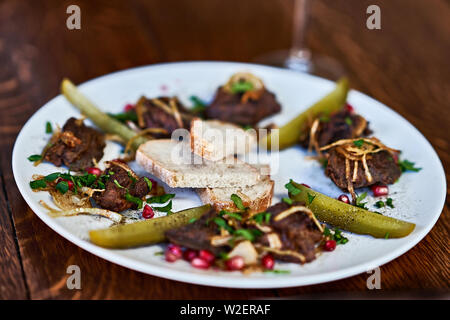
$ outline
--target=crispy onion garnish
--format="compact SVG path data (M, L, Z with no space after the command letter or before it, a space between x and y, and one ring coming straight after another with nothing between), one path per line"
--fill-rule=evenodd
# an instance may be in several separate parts
M297 212L302 212L308 215L314 222L320 231L323 232L323 228L322 226L317 219L312 211L308 208L304 206L293 206L288 209L278 214L274 219L274 221L278 221L284 219L290 215Z
M262 249L261 250L273 253L279 255L285 255L292 256L297 258L302 262L300 263L305 263L306 261L306 259L304 255L296 251L290 250L285 250L277 249L265 246L262 246L258 248Z
M223 86L223 90L229 93L233 93L232 88L234 84L241 82L248 82L252 84L252 89L244 92L241 98L241 102L244 103L248 102L248 100L258 100L264 92L264 84L262 80L254 75L250 73L246 72L238 72L230 77L226 84Z
M366 179L370 184L373 180L373 178L367 163L367 160L371 159L372 155L382 151L386 151L393 155L394 155L400 151L389 147L388 147L375 137L369 138L343 139L320 148L320 151L324 151L333 148L340 154L344 156L345 160L345 174L347 182L347 188L351 195L354 202L356 198L356 194L353 185L357 178L358 165L361 161ZM351 172L350 161L353 161L354 165L353 170L353 175ZM361 141L363 142L361 146L356 146L355 141Z

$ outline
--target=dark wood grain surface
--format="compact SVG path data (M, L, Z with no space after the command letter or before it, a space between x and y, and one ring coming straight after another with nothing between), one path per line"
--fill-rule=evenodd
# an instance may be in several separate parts
M248 61L265 52L290 47L292 2L287 0L229 0L75 1L31 1L1 0L0 5L0 182L1 186L0 197L0 298L5 299L202 299L218 298L231 299L271 297L319 297L326 293L341 294L345 292L357 297L363 294L379 294L366 289L367 274L320 285L273 290L247 290L225 289L192 285L149 276L114 265L80 249L55 233L38 219L25 203L17 189L11 172L11 154L14 141L22 126L37 109L58 93L62 77L67 76L77 83L121 69L160 62L188 60L215 60ZM314 0L307 42L314 52L329 55L339 60L347 70L353 87L379 100L398 112L420 130L432 144L440 156L449 179L450 71L448 59L450 55L450 3L446 0L411 1L407 0L363 1L359 0ZM404 255L382 267L382 293L448 292L450 283L449 242L449 199L436 225L423 241ZM82 30L68 30L65 25L67 7L70 3L79 5L82 13ZM382 9L382 29L371 31L366 28L366 7L377 3ZM66 286L66 267L72 264L79 265L82 271L82 290L68 290Z

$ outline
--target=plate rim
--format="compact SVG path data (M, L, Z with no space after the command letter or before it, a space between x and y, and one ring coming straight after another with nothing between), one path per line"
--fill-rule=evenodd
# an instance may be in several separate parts
M406 253L420 242L432 229L441 215L445 204L446 193L442 191L440 200L442 204L439 214L435 214L434 218L412 239L404 244L399 246L389 253L368 262L362 263L336 271L323 272L319 274L283 277L279 276L254 278L248 277L239 277L237 285L234 278L226 277L217 277L217 275L204 273L197 273L167 268L167 269L128 257L116 254L114 250L102 248L76 236L59 224L51 217L44 213L39 213L40 209L36 203L28 196L21 181L18 181L17 155L18 143L22 138L24 130L32 121L34 117L48 105L58 99L62 99L62 95L60 94L48 101L35 111L22 127L15 141L12 154L12 169L15 182L24 200L32 210L44 223L61 236L90 253L108 261L142 273L182 282L200 285L231 288L254 289L294 287L316 284L338 280L366 272L376 267L380 267ZM251 63L220 61L183 61L178 62L161 63L139 66L110 73L88 80L80 84L80 88L87 86L93 82L100 81L122 74L162 67L182 65L228 65L232 67L264 68L289 73L295 72L287 69ZM400 118L419 134L423 140L433 152L433 154L439 165L441 185L438 190L445 190L447 184L443 165L437 153L431 144L419 130L400 114L383 103L359 91L352 89L349 94L356 94L383 106L388 111ZM332 81L312 75L302 74L302 76L314 78L321 81L330 83Z

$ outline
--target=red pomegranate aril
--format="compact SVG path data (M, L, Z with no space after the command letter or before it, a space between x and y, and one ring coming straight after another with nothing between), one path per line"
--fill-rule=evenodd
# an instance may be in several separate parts
M144 209L143 210L142 217L145 219L150 219L154 217L154 212L150 205L145 205Z
M339 196L338 199L338 200L348 204L350 204L350 200L348 196L344 194L343 194Z
M262 266L266 269L271 270L274 268L275 261L271 254L267 254L263 256L261 262Z
M389 191L388 192L388 187L384 185L375 185L371 187L373 194L376 197L388 195Z
M178 257L176 258L181 258L183 254L182 248L179 246L175 244L169 244L167 248L167 251L169 251L176 256Z
M324 250L327 251L333 251L336 247L336 241L334 240L327 240L324 245Z
M69 190L71 190L72 191L74 186L73 182L70 180L62 178L59 178L57 182L58 183L62 181L66 182L68 185Z
M196 268L203 269L208 269L210 266L210 264L205 260L199 257L195 257L195 258L191 260L191 265Z
M215 258L214 254L207 250L200 250L198 254L199 258L200 258L206 261L210 264L215 260Z
M168 249L165 253L165 260L168 262L174 262L179 259L179 257L170 251Z
M129 112L135 109L135 106L132 104L127 104L126 106L125 104L124 110L125 112Z
M198 256L198 252L196 250L190 249L186 249L183 254L183 258L188 261L191 261Z
M352 113L354 112L354 110L353 106L347 103L346 102L346 107L345 105L346 110Z
M301 183L301 185L305 186L305 187L310 189L312 188L308 185L304 183Z
M237 270L241 270L245 265L244 259L240 256L235 256L225 261L228 270L233 271Z
M100 176L102 172L101 171L99 168L93 167L89 167L91 168L87 168L86 170L88 174L92 174L98 177L99 176Z

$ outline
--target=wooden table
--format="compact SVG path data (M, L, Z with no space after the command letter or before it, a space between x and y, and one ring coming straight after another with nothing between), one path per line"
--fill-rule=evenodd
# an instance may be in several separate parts
M369 292L366 287L367 274L320 285L274 290L241 290L196 286L149 276L117 266L80 249L55 233L37 218L22 199L15 184L11 169L11 153L14 141L21 127L38 108L59 93L59 83L65 75L77 83L118 70L159 62L189 60L215 60L250 61L256 56L275 49L287 48L290 44L292 3L286 0L260 1L256 0L100 1L30 1L2 0L0 4L0 113L1 148L0 237L0 299L39 299L153 299L242 298L316 296L326 292L331 293L350 292L357 296ZM450 163L449 147L450 101L450 8L448 0L411 1L406 0L364 1L360 0L318 0L313 3L313 15L307 41L314 52L329 55L339 60L347 69L353 87L379 100L398 112L420 130L434 146L447 170ZM415 292L420 291L449 292L449 203L448 199L443 213L433 230L414 248L404 255L382 267L382 292ZM66 286L66 267L72 264L78 264L82 271L82 290L68 290ZM76 3L82 8L81 30L67 30L66 25L66 7ZM381 7L382 30L366 29L366 8L374 2Z

